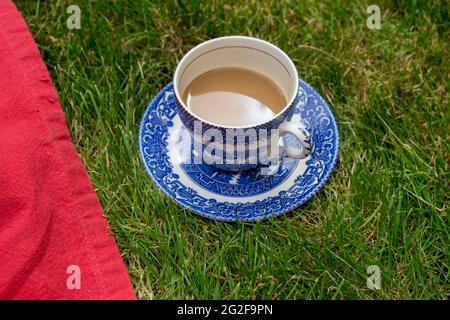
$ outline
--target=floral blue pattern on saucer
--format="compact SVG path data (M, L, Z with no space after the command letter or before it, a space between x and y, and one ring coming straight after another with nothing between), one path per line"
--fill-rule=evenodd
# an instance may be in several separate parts
M307 158L300 160L284 158L274 175L264 175L257 169L240 172L229 172L220 170L206 164L197 164L192 161L194 156L191 139L186 139L189 134L177 115L172 83L163 88L149 105L142 120L139 133L139 145L142 160L149 175L158 187L182 206L202 216L225 221L251 221L279 215L293 209L306 201L325 183L335 164L338 153L338 132L334 118L327 104L315 90L304 82L300 80L299 87L300 98L292 119L309 132L313 150ZM296 139L287 134L283 140L284 145L298 147Z

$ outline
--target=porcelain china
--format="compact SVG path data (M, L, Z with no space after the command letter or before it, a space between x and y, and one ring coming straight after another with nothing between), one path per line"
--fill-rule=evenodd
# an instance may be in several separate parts
M272 131L276 131L280 136L291 134L299 140L296 148L281 146L274 152L277 163L279 157L289 157L297 159L304 159L310 151L310 145L303 142L308 140L308 132L291 123L290 119L298 102L298 75L294 64L287 54L276 46L266 41L252 37L238 36L226 36L205 41L192 49L185 55L177 66L174 76L173 86L177 110L181 121L191 134L195 134L195 125L199 125L203 132L207 130L219 133L220 137L228 137L238 130L242 132L255 132L254 143L261 143L270 139ZM209 70L219 69L226 67L240 68L253 71L263 75L271 80L281 91L286 99L287 103L273 118L260 122L255 114L254 122L246 126L232 125L221 125L207 120L194 113L186 106L181 97L186 88L195 78ZM237 159L236 150L248 147L248 143L243 142L239 143L237 139L229 139L234 141L228 144L223 141L220 150L232 150L228 152L220 152L221 156L217 156L217 161L211 161L214 166L221 169L231 171L241 171L260 166L262 158L257 154L253 157L241 153L242 159ZM234 116L237 123L241 115L238 111ZM204 141L204 137L201 133L197 140ZM204 146L209 145L211 141L207 141ZM262 134L269 139L261 138Z
M321 188L329 176L335 164L338 153L338 131L333 115L326 103L316 91L300 79L293 114L291 121L309 133L312 147L311 153L305 158L299 160L285 157L272 175L262 174L260 168L238 172L223 171L207 164L195 163L196 156L188 130L182 123L178 114L172 82L161 90L149 105L142 120L139 133L139 144L141 157L147 172L156 185L180 205L202 216L224 221L252 221L280 215L302 204ZM286 133L282 141L284 146L298 148L300 143L296 137Z

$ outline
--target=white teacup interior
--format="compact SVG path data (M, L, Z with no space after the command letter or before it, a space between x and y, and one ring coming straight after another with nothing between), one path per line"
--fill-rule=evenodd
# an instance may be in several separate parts
M298 77L296 69L292 61L282 50L271 44L265 41L249 37L231 36L210 40L203 43L194 48L185 55L179 64L176 70L174 80L175 93L180 102L183 93L191 82L199 76L208 71L221 68L232 67L248 69L261 74L272 80L279 87L287 101L285 108L293 102L297 91ZM207 122L204 118L199 120ZM260 123L255 123L251 125L257 125Z

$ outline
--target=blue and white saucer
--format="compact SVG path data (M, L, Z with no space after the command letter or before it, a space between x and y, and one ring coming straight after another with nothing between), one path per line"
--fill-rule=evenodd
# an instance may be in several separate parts
M225 221L251 221L279 215L293 209L306 201L325 183L335 164L338 153L338 131L333 115L326 103L314 89L301 80L299 86L299 95L301 95L292 120L297 121L310 133L313 147L311 154L303 160L283 159L276 173L272 175L262 175L258 169L237 173L222 171L206 164L197 164L188 157L193 157L192 152L191 140L186 138L189 134L182 124L177 114L172 83L163 88L149 105L142 120L139 133L139 143L141 156L148 173L157 186L180 205L202 216ZM287 135L283 140L284 145L297 147L297 140Z

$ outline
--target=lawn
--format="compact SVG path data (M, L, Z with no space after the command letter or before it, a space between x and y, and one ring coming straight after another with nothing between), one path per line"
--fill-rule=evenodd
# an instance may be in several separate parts
M197 1L16 1L27 22L56 86L72 138L92 181L140 299L450 299L450 214L449 205L450 115L449 111L450 35L449 1L240 1L227 2ZM223 223L202 218L180 207L156 188L147 175L140 160L137 142L138 125L149 101L171 79L177 63L188 50L202 41L223 35L249 35L267 40L277 45L292 57L301 78L316 88L328 102L336 118L340 134L340 151L338 163L326 185L308 202L283 216L256 223ZM369 29L365 22L370 15L365 9L374 2L381 8L381 30ZM69 4L78 4L81 10L81 29L69 30L66 26ZM379 266L381 273L381 290L369 290L366 285L369 265Z

